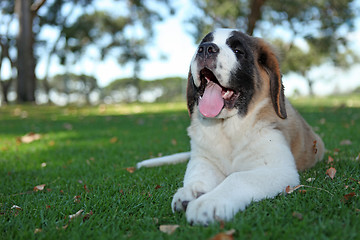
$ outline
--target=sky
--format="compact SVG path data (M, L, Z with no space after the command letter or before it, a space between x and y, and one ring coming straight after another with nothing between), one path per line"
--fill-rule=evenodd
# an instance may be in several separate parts
M150 60L144 62L142 67L141 78L147 80L172 76L178 76L186 78L188 73L190 61L197 47L193 37L189 35L184 22L188 13L194 10L189 0L180 0L175 2L178 6L176 15L169 17L164 21L155 26L156 35L152 45L149 46ZM314 87L315 93L319 95L326 95L335 92L346 92L360 85L360 63L347 70L343 70L335 69L327 63L323 66L311 69L310 76L320 80L315 82ZM132 71L130 67L121 68L114 59L99 65L95 74L98 78L101 86L107 85L108 83L117 78L127 77L132 75ZM286 95L292 95L296 89L302 94L308 94L308 87L306 81L296 74L288 74L283 77ZM355 49L360 49L360 17L356 22L356 32L347 36L352 43ZM159 51L168 58L162 61L159 56ZM279 35L286 35L286 33L279 31ZM360 51L357 52L360 56Z
M190 61L197 47L193 37L189 33L184 22L188 13L194 10L189 0L177 0L175 7L178 10L176 14L168 17L162 22L155 25L155 37L149 45L147 50L150 56L149 60L143 62L140 78L147 80L176 76L186 78L189 68ZM313 78L321 80L315 82L314 89L316 94L321 95L329 94L335 91L340 92L345 92L360 85L360 64L354 65L351 69L345 70L334 69L331 65L326 65L312 69L310 73ZM109 58L102 62L96 60L96 54L89 51L87 56L82 59L78 64L71 66L71 70L76 73L94 75L98 80L98 84L102 87L106 86L113 80L132 76L132 70L131 66L120 66L116 58ZM305 80L295 74L288 74L283 77L286 95L292 95L296 88L303 94L308 94L308 88ZM356 31L347 36L360 56L360 21L359 17L356 22ZM36 74L40 78L44 76L45 64L45 59L40 57L36 70ZM112 10L113 6L109 3L112 1L98 1L98 8ZM61 73L64 69L55 62L51 68L52 74ZM41 33L45 36L51 36L55 39L56 33L55 29L46 29ZM279 35L286 35L286 33L279 31ZM166 60L162 60L161 55L166 56Z

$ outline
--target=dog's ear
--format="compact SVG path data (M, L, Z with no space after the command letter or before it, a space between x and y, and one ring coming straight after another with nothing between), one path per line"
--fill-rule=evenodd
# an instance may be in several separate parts
M187 91L187 107L190 118L193 112L194 107L196 100L196 96L195 98L196 93L194 84L193 79L191 72L191 69L190 69L188 74Z
M275 54L269 45L262 40L258 38L258 60L259 64L263 67L268 74L270 79L270 94L272 101L273 106L275 111L279 117L283 119L287 118L285 103L284 88L282 82L279 64L278 60Z

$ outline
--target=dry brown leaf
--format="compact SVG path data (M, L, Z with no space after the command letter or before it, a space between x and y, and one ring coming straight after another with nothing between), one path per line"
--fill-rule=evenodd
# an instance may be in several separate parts
M236 230L232 229L231 230L224 232L216 234L215 236L210 239L213 240L232 240L234 239L233 237L233 233L234 235L235 231Z
M294 211L292 214L293 217L298 219L299 220L303 220L303 215L301 213Z
M344 196L342 200L342 202L347 203L351 201L353 197L356 197L356 193L355 192L351 192L351 193L344 195Z
M37 228L34 230L34 234L36 234L43 231L42 230L41 228Z
M166 233L170 235L173 234L176 230L176 229L180 227L179 225L160 225L159 230L162 232Z
M111 143L115 143L119 140L118 139L117 137L113 137L108 141Z
M75 214L69 215L69 221L79 216L80 216L80 214L85 210L80 209L82 210L77 211Z
M293 192L302 187L304 187L304 185L298 185L294 187L287 186L285 190L286 193L289 194L293 193Z
M33 192L34 190L35 192L44 190L44 187L47 185L45 184L40 184L42 185L38 185L33 188Z
M326 163L330 164L334 162L334 159L330 156L328 156L328 162Z
M75 203L80 203L81 196L79 195L75 195L77 196L73 196L75 197L73 198Z
M125 171L128 171L130 173L134 173L136 169L135 167L129 167L125 169L127 170Z
M84 189L86 192L90 192L90 190L88 189L86 184L84 184Z
M18 142L23 143L27 143L27 144L40 139L41 137L41 135L36 133L31 132L17 139Z
M334 179L336 173L336 169L332 167L331 167L326 171L326 175L327 175L332 179Z
M171 142L172 145L175 146L177 145L177 140L176 139L172 139Z
M92 209L89 213L85 214L85 216L83 218L83 222L87 221L93 214Z

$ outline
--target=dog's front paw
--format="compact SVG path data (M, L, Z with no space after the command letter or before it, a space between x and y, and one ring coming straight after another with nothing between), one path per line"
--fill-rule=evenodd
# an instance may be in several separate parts
M186 212L186 216L187 220L190 224L194 224L207 225L215 221L227 221L231 219L237 212L242 207L236 206L226 199L221 197L217 198L218 197L208 197L207 195L203 195L203 196L189 203Z
M200 182L193 184L183 187L179 189L178 190L174 196L172 202L172 208L173 212L178 211L186 211L187 207L190 202L204 194L206 192L205 188L206 188L204 184Z

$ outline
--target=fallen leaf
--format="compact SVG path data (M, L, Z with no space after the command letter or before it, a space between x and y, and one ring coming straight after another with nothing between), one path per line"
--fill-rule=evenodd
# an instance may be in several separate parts
M43 229L38 228L37 227L34 231L34 234L36 234L43 231L41 230Z
M172 139L171 142L172 145L175 146L177 145L177 140L176 139Z
M336 153L340 152L340 149L339 148L335 148L334 151Z
M342 140L340 143L340 145L352 145L352 142L348 139L344 139L346 140Z
M289 194L293 193L294 191L302 187L304 187L304 185L298 185L294 187L287 186L285 190L286 193Z
M332 167L331 167L326 171L326 175L327 175L332 179L334 179L336 173L336 169Z
M11 209L22 210L22 208L20 206L14 205L11 207Z
M55 141L53 140L52 140L47 144L50 146L54 146L55 145Z
M115 143L119 140L118 139L117 137L113 137L108 141L111 143Z
M73 196L75 197L73 198L75 203L80 203L81 196L79 195L75 195L77 196Z
M90 192L90 190L88 189L86 184L84 184L84 189L86 192Z
M231 230L224 232L216 234L214 237L210 238L210 240L232 240L234 239L233 237L233 233L234 235L235 231L236 230L232 229Z
M299 220L303 220L303 215L301 213L294 211L292 214L293 217L298 219Z
M342 200L342 202L347 203L351 201L353 197L356 197L356 193L355 192L351 192L351 193L344 195L344 196Z
M83 222L87 221L93 214L92 209L89 213L85 214L85 216L83 218Z
M307 182L311 182L315 180L315 178L310 178L306 179Z
M326 163L330 164L334 162L334 159L330 156L328 156L328 162Z
M125 171L128 171L130 173L134 173L136 169L135 167L129 167L125 169L127 170Z
M75 214L69 215L69 221L72 220L72 219L77 217L81 215L80 214L85 210L80 209L82 210L77 211Z
M23 143L27 143L27 144L40 139L41 137L41 135L36 133L31 132L17 139L18 142Z
M176 229L180 227L179 225L160 225L159 230L162 232L166 233L170 235L173 234L176 230Z
M351 180L358 183L359 184L360 184L360 180L357 180L353 178L348 178Z
M33 188L33 192L34 190L35 192L44 190L44 187L47 185L45 184L40 184L42 185L38 185Z
M156 190L162 187L159 185L158 184L155 188Z

